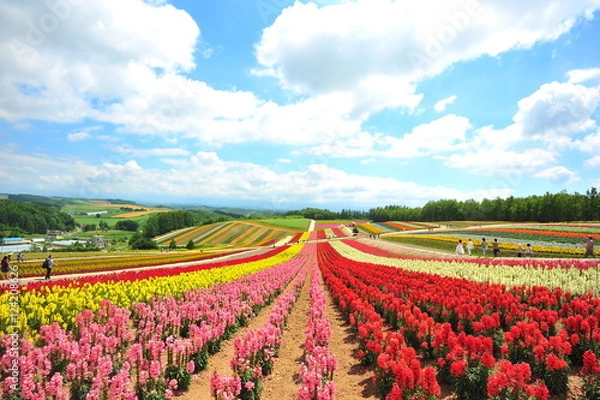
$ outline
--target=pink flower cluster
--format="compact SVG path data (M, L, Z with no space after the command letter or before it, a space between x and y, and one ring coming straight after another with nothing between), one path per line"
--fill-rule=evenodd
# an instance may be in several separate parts
M316 247L314 244L307 244L300 255L302 262L302 268L286 292L279 296L264 327L249 331L243 336L237 337L234 341L234 356L231 361L231 367L234 374L233 380L224 376L213 375L211 379L211 394L215 400L223 400L232 398L239 389L243 397L258 398L262 389L262 379L271 374L278 350L282 343L281 338L282 330L285 325L288 315L296 301L305 282L308 270L303 266L314 264ZM240 385L230 383L238 381L234 378L239 377ZM246 396L245 392L253 392L254 396Z
M143 398L171 398L179 389L177 380L168 377L168 368L190 373L199 371L198 361L209 355L227 335L234 331L241 322L253 317L256 311L270 302L296 277L304 264L307 256L300 256L279 265L233 281L187 292L179 299L167 296L150 298L147 303L134 303L130 310L118 307L107 300L101 301L98 311L85 310L78 314L71 330L65 330L56 323L39 328L40 338L35 344L25 339L19 339L19 387L16 392L10 385L12 356L10 350L14 345L12 338L5 334L0 343L0 397L13 395L25 400L34 400L81 398L128 400Z
M335 385L333 381L333 376L337 366L337 361L334 355L329 351L329 343L331 335L331 325L327 317L325 297L322 287L322 278L317 262L310 267L312 276L310 289L311 305L309 318L305 334L305 348L304 361L300 370L302 385L297 395L297 400L333 400L335 395Z

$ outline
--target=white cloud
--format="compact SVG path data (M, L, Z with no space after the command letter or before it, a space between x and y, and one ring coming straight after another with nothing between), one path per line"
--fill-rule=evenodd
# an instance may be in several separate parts
M588 168L593 168L600 167L600 154L589 159L584 162L584 166Z
M525 3L514 0L494 3L462 0L406 2L387 0L358 0L320 7L314 4L297 2L283 11L273 24L264 30L260 41L256 47L257 59L262 68L256 73L276 77L282 86L296 92L313 94L351 91L372 76L386 76L412 83L438 74L456 62L471 60L484 55L494 56L512 49L529 48L539 41L553 40L565 33L581 18L591 19L594 10L600 7L598 0L580 0L571 2L536 0Z
M418 138L395 139L362 133L362 125L375 113L387 108L402 108L417 114L423 95L416 92L419 79L436 75L456 62L473 59L485 54L496 55L513 48L526 48L541 40L551 40L570 29L578 18L587 17L598 4L589 0L569 2L535 0L524 4L515 0L483 5L474 1L451 0L443 3L425 2L393 2L389 0L363 0L318 6L298 3L284 10L272 25L265 29L256 49L261 74L278 77L283 86L311 96L284 105L261 99L251 92L236 90L218 90L203 82L182 75L195 69L194 57L212 49L200 42L200 29L189 14L161 0L106 0L42 2L28 0L0 3L0 15L4 16L0 27L0 68L0 118L12 121L31 119L69 123L87 120L116 124L121 134L153 135L173 144L181 136L216 145L249 142L307 146L342 143L341 147L359 148L352 143L363 142L377 149L402 145L421 154L434 154L441 147L454 146L463 139L457 136L437 137L434 143L417 146ZM47 33L39 32L39 21L58 21ZM415 55L425 56L426 64L415 63Z
M563 166L556 166L541 171L533 175L533 177L546 179L554 184L567 184L577 179L576 175L577 174Z
M587 135L580 139L574 141L572 146L582 152L592 154L600 154L600 129L595 132Z
M447 106L452 104L457 98L457 96L456 95L452 95L435 103L434 107L434 111L441 112L445 111L445 110Z
M190 155L190 151L180 148L135 148L124 146L112 146L111 148L113 152L126 156L137 158L158 157L171 157L188 156Z
M310 150L315 154L324 154L335 157L359 157L372 156L394 158L409 158L427 156L454 151L464 147L466 138L466 133L471 127L469 120L464 117L450 114L436 120L416 126L409 132L399 137L387 136L362 132L347 139L321 145Z
M67 140L73 142L77 142L90 138L91 136L88 132L82 131L78 131L80 132L75 132L67 134Z
M572 70L567 72L568 83L575 84L583 83L588 81L600 79L600 68L591 68L587 69L578 69Z
M517 152L490 147L488 148L479 148L472 152L467 151L463 153L442 157L446 166L456 168L468 169L470 173L488 175L501 175L507 173L520 173L524 175L555 162L557 157L557 153L541 149L534 149Z
M519 109L513 120L521 129L524 137L550 141L571 136L578 133L584 132L595 127L595 122L591 117L600 103L600 89L567 83L552 82L541 86L539 90L518 102Z
M442 186L427 186L395 179L359 175L350 173L321 164L311 164L303 170L283 173L277 173L266 167L251 163L224 161L215 152L199 152L172 164L170 169L144 168L133 159L94 165L72 159L57 160L41 155L26 155L3 151L0 155L5 162L0 168L0 178L3 182L3 190L10 192L14 188L18 188L21 182L31 176L38 177L31 182L30 189L40 193L87 197L125 196L130 199L143 198L152 198L158 201L192 201L206 199L221 201L232 199L245 203L258 202L264 207L275 207L282 208L300 204L313 205L347 205L349 200L358 207L369 207L397 203L417 206L435 198L453 198L460 199L477 198L490 193L506 195L509 191L500 188L487 191L463 192Z
M0 102L0 117L10 120L32 118L63 122L73 122L87 117L98 118L97 111L106 102L111 103L149 84L163 71L189 71L194 68L194 51L200 32L194 20L186 13L168 4L157 7L139 0L106 0L42 2L28 0L17 2L0 2L0 15L7 16L0 25L0 42L2 90L10 102Z

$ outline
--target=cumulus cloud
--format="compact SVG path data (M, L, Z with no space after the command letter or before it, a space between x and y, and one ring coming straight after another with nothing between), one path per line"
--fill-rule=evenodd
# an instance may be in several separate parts
M600 79L600 68L591 68L587 69L578 69L572 70L567 72L568 82L572 84L577 84L586 82Z
M600 156L595 156L589 159L584 162L584 166L588 168L593 168L600 167Z
M214 145L252 142L308 146L364 139L362 125L374 114L385 109L402 109L416 113L423 96L418 91L419 80L438 74L455 63L519 48L527 48L540 41L553 40L570 29L579 19L588 18L598 5L595 0L518 2L514 0L491 4L457 0L442 2L402 2L387 0L359 0L354 2L307 4L298 2L284 10L272 24L264 30L256 46L257 74L276 77L282 86L304 95L285 104L262 99L251 92L240 90L219 90L202 81L189 78L187 73L195 69L195 58L211 47L202 42L199 27L189 14L162 0L106 0L41 2L40 1L0 2L0 53L8 56L0 58L0 118L11 121L30 119L67 123L89 120L116 124L122 134L153 135L172 142L178 137L191 138ZM372 141L388 147L393 143L370 132Z
M530 173L555 162L558 155L556 152L540 149L535 149L520 151L504 150L492 147L476 149L476 151L453 154L448 156L440 157L448 167L467 169L473 174L494 175L501 175L508 172L526 174Z
M82 131L78 131L80 132L76 132L67 134L67 140L71 142L77 142L90 138L91 136L88 132Z
M0 117L10 120L33 118L62 122L78 121L86 117L98 118L97 112L105 104L114 102L152 82L163 71L184 72L195 68L194 50L200 34L198 26L187 13L168 4L157 6L138 0L49 1L45 2L28 0L17 2L1 2L0 7L0 53L4 55L0 64L3 94L12 100L0 103Z
M452 95L435 103L434 107L434 111L441 112L445 111L445 110L447 106L452 104L457 98L457 96L456 95Z
M600 154L600 129L595 132L591 133L587 135L582 138L575 140L572 147L582 152L592 154Z
M33 175L38 178L31 182L31 189L41 193L98 198L109 196L124 195L128 198L149 197L163 201L193 201L197 199L211 199L222 201L234 198L243 203L258 202L264 206L283 207L300 204L348 204L348 197L352 196L354 204L360 207L370 207L385 204L400 203L410 205L420 205L433 198L479 199L490 193L504 196L510 194L507 190L500 188L489 191L463 192L443 186L429 186L395 179L359 175L350 173L321 164L312 164L301 170L282 173L277 173L266 167L252 163L225 161L213 152L198 152L182 159L168 171L142 167L138 162L132 159L95 165L71 159L56 160L43 155L27 155L3 151L0 155L7 162L0 172L0 177L4 183L4 190L10 191L24 179Z
M555 166L541 171L533 175L533 177L546 179L550 182L554 184L567 184L577 179L576 173L563 166Z
M359 0L320 7L315 4L298 2L284 10L271 26L265 29L256 47L257 59L261 67L255 73L276 77L282 86L296 92L313 94L352 90L371 76L387 76L412 82L437 75L456 62L470 60L486 55L495 56L508 50L528 48L540 41L552 40L569 31L579 18L592 18L593 11L599 7L597 0L581 0L572 2L537 0L525 3L514 0L494 3L463 0L407 2L387 0Z
M513 119L515 123L519 125L525 137L550 141L564 137L568 137L578 133L584 132L595 127L595 121L591 118L600 103L600 89L567 83L552 82L541 86L536 92L518 102L519 109Z
M111 146L111 150L116 153L126 156L137 158L158 157L170 157L187 156L191 153L188 150L180 148L135 148L127 146Z
M357 157L374 156L390 158L409 158L427 156L455 151L464 147L466 138L466 133L471 127L469 119L465 117L450 114L436 120L415 126L411 131L398 137L362 132L345 140L339 140L334 143L330 143L314 147L311 151L315 154L325 154L335 157Z

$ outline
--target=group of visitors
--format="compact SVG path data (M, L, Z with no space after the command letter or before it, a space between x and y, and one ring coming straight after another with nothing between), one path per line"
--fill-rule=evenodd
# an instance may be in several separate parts
M9 280L9 271L16 269L13 267L11 267L12 257L12 253L3 256L0 269L2 276L2 280ZM48 256L44 261L41 268L45 269L45 273L44 280L48 280L51 279L51 275L54 265L54 261L52 255L48 255ZM24 262L24 256L22 252L17 255L17 262Z
M516 253L517 257L525 257L529 258L533 256L533 249L530 243L528 242L524 248L522 244L517 245ZM595 258L594 249L594 241L592 236L589 236L587 241L585 244L585 252L584 257L586 258L590 257ZM454 253L461 256L465 254L465 250L462 239L459 239ZM498 240L495 238L492 244L493 257L498 257L500 253L500 248ZM465 248L469 256L473 256L474 242L469 238ZM488 246L488 244L485 237L481 240L481 246L482 256L486 257Z
M518 245L517 250L517 257L521 257L524 255L529 258L533 256L533 248L529 242L524 249L521 244ZM499 257L500 253L500 246L498 240L494 239L492 243L492 249L493 257ZM465 254L465 250L462 239L459 239L454 253L461 256ZM475 246L472 239L468 239L466 246L466 251L469 256L472 256ZM481 247L482 257L487 257L488 243L485 237L481 241Z

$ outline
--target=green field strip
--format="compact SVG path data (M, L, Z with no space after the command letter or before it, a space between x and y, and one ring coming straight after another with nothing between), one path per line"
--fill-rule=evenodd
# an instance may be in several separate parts
M252 221L252 223L256 223L272 229L287 229L297 231L306 231L310 225L310 220L306 219L269 219L263 220Z
M214 228L214 226L208 225L204 226L196 227L185 233L176 236L174 239L177 245L185 245L191 240L195 242L196 238L206 232Z
M268 230L263 232L255 239L255 242L261 243L261 242L265 241L268 236L272 233L272 230Z
M220 244L226 244L223 240L233 233L231 231L235 231L240 223L238 222L228 222L223 224L221 229L216 230L214 233L207 237L203 240L203 244L209 244L213 245Z
M194 242L198 244L208 244L212 242L214 238L219 236L222 230L226 229L231 223L232 222L225 222L227 223L222 223L217 225L212 229L210 231L206 232L198 237L199 238L194 239Z
M247 224L240 223L236 223L227 231L225 232L229 233L224 240L221 241L221 244L234 244L233 242L238 238L246 233L250 228Z
M256 231L250 236L247 239L244 243L246 245L252 245L257 243L258 242L258 238L262 236L264 232L270 232L274 229L264 227L257 231Z
M267 241L277 240L287 236L288 232L283 231L279 230L273 230L273 231L270 235L265 238L265 241L269 242Z
M174 240L175 240L177 244L177 238L197 229L197 227L190 227L174 231L161 236L160 240L156 240L158 244L166 244L167 241Z
M397 231L397 230L389 226L382 223L371 223L370 225L375 227L381 230L386 233L393 232Z
M230 243L235 245L238 244L244 244L246 243L248 238L252 236L255 232L259 231L264 228L254 225L247 225L246 224L247 228L244 233Z

